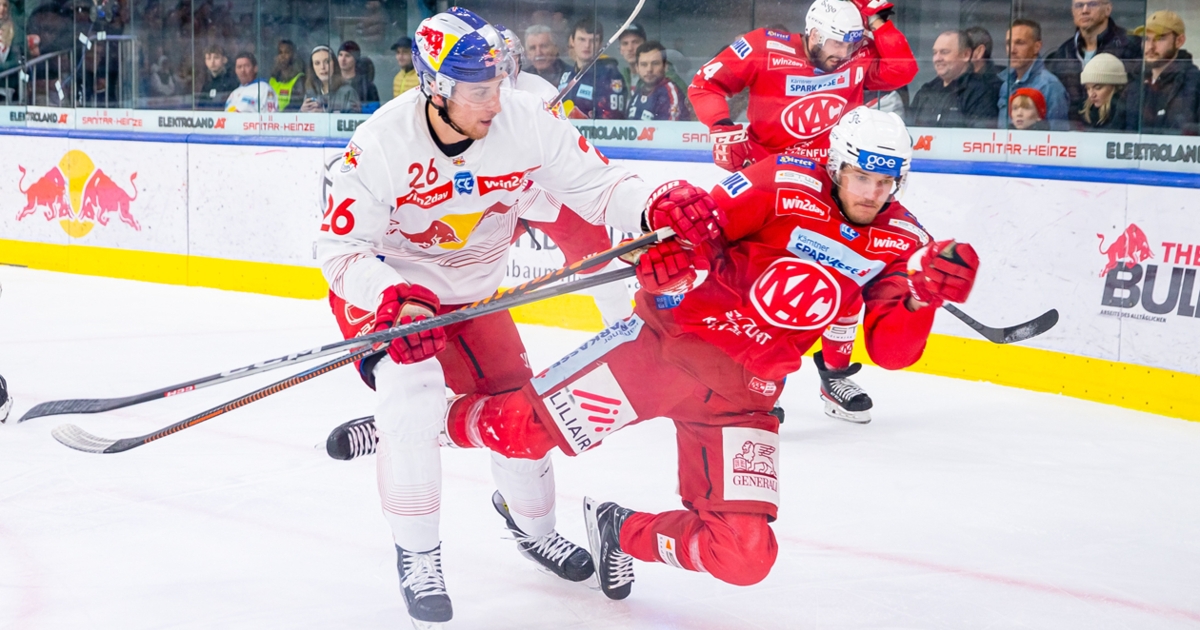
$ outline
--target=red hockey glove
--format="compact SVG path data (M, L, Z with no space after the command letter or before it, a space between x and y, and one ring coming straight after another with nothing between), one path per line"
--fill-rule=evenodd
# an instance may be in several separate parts
M877 18L886 21L894 12L894 7L893 3L887 0L851 0L859 11L863 20L864 26L870 28L871 22Z
M686 250L677 240L669 240L650 247L639 259L637 267L637 277L643 288L654 295L681 295L699 286L706 278L710 269L708 258L691 250Z
M915 300L937 307L946 301L962 303L966 300L971 292L979 264L978 256L971 245L950 240L934 242L914 252L908 263L908 277L911 294Z
M688 246L715 240L721 236L721 227L726 223L715 202L708 192L683 180L674 180L663 185L653 192L648 199L644 216L646 225L653 231L668 226L674 230L678 239Z
M395 325L404 325L434 316L439 308L440 302L437 296L430 290L420 285L411 285L401 283L386 289L381 296L381 302L376 312L373 332L387 329ZM399 337L392 340L387 349L389 355L396 363L409 364L428 359L444 349L446 341L444 329L440 327Z
M725 125L713 125L708 136L713 143L713 160L716 165L728 171L735 172L753 163L748 135L741 124Z

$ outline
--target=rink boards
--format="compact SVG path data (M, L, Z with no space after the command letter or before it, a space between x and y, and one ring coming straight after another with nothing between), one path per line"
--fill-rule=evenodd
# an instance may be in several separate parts
M934 236L972 242L983 262L975 292L962 309L991 326L1025 321L1053 307L1062 319L1053 331L1019 346L993 346L945 312L940 314L920 371L1053 392L1200 421L1200 280L1200 210L1196 189L920 172L912 175L902 201ZM322 218L326 169L341 163L341 148L132 141L4 135L0 161L0 263L79 273L315 299L328 293L313 256L313 242ZM517 320L582 329L598 329L600 319L589 297L570 296L517 311ZM562 258L553 246L524 236L510 253L509 281L514 284L560 266ZM710 164L631 160L623 163L653 183L684 177L703 186L714 186L724 173Z

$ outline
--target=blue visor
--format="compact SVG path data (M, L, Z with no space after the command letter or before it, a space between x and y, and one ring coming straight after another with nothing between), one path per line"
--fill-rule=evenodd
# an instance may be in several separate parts
M878 154L863 150L859 150L857 166L865 171L884 174L894 177L898 179L901 177L901 170L904 164L904 160L898 157Z

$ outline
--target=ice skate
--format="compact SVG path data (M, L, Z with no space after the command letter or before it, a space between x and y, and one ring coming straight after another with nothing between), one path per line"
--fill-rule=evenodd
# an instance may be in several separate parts
M865 424L871 421L870 410L873 406L873 402L864 390L848 377L860 372L862 363L852 363L846 370L831 370L827 368L821 352L816 352L813 357L821 382L820 396L825 402L825 414L830 417L856 423Z
M332 430L327 439L326 450L330 457L340 460L350 460L364 455L373 454L376 450L378 440L373 415L349 421L338 426Z
M508 528L515 536L520 553L535 562L545 571L568 581L579 582L586 580L594 574L594 568L592 558L588 551L567 540L553 530L546 535L536 538L528 536L518 527L510 514L505 500L498 490L492 495L492 503L499 514L504 517Z
M600 504L588 497L584 497L585 520L592 554L597 560L597 572L602 590L609 599L620 600L629 596L634 579L633 558L621 550L619 538L620 530L624 520L634 512L611 502Z
M414 627L418 630L434 630L442 628L444 623L450 621L453 615L451 602L446 591L441 564L440 545L431 551L420 553L407 551L397 546L398 568L403 596Z
M5 422L12 408L13 400L8 391L6 382L2 376L0 376L0 423Z

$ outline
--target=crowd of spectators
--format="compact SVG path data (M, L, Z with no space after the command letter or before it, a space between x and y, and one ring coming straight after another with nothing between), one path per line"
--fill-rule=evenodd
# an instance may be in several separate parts
M962 31L949 30L939 34L931 55L936 78L921 86L906 110L906 121L915 126L1069 130L1194 135L1200 132L1200 70L1185 48L1186 26L1178 14L1164 10L1149 14L1145 24L1131 31L1113 21L1111 0L1072 0L1070 7L1076 32L1050 53L1043 56L1042 25L1031 19L1014 19L1005 33L1006 68L1001 68L992 62L993 41L986 29L976 26Z
M38 55L79 46L75 31L119 33L135 28L140 39L137 62L139 106L237 111L372 112L387 100L414 88L419 83L412 64L411 37L400 37L390 46L396 63L382 51L388 30L404 23L391 20L381 0L361 0L353 26L338 31L353 38L310 48L284 36L275 39L274 59L267 72L260 73L251 32L280 17L256 16L252 10L219 0L51 0L32 3L0 0L0 74ZM1066 0L1075 32L1054 48L1042 41L1043 26L1030 18L1013 19L1004 31L1003 45L983 26L941 31L929 52L934 78L892 94L877 95L880 106L902 112L909 123L919 127L1007 128L1181 134L1200 134L1200 72L1187 49L1185 21L1171 11L1155 11L1136 30L1114 21L1112 0ZM689 120L694 117L686 95L690 70L681 52L652 39L643 25L634 22L620 34L611 57L599 49L606 40L603 26L591 16L573 21L571 5L535 8L524 22L525 71L535 73L561 89L571 85L564 104L571 117L583 118L655 120ZM300 2L291 13L296 20L329 20L328 9ZM83 81L95 92L117 77L84 74ZM381 81L393 76L391 90L382 94L376 83L376 63L383 62ZM0 103L11 102L16 92L0 80ZM290 32L322 31L297 23ZM86 59L99 58L100 51L82 51ZM204 53L193 60L189 53L193 46Z

